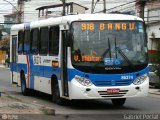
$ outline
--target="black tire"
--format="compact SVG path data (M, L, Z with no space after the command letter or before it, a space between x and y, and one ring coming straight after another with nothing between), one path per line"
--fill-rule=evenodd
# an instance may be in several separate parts
M52 84L52 101L57 104L62 105L64 105L65 104L65 100L62 98L60 98L60 93L58 83L58 81Z
M21 76L21 91L24 96L25 96L29 95L29 91L26 86L26 82L24 73L22 73Z
M123 106L126 100L126 98L119 98L117 99L112 99L112 104L115 106Z

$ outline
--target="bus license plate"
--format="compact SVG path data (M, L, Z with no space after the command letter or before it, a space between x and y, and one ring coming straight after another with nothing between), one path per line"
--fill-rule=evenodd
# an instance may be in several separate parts
M118 94L120 90L119 88L115 88L111 89L107 89L107 94Z

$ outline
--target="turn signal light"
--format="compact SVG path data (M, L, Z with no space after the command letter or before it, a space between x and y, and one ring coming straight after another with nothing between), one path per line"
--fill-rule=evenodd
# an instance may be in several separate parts
M52 67L59 67L59 65L58 61L52 61Z

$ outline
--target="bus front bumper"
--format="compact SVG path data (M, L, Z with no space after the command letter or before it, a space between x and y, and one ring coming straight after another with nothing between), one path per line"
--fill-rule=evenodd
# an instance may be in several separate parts
M69 89L70 87L69 94L69 99L104 99L121 98L138 97L143 97L148 95L149 85L149 78L147 77L145 81L142 84L138 85L134 85L133 83L128 86L112 86L102 87L98 87L94 85L92 85L89 87L84 86L79 83L79 82L74 79L69 82ZM107 89L119 89L119 92L117 93L108 94L107 91Z

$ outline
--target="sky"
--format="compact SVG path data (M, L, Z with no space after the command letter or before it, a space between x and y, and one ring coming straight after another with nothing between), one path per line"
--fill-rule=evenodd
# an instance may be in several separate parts
M24 9L25 13L31 16L35 16L36 15L38 16L37 12L39 12L35 10L35 9L41 6L54 4L61 3L61 1L59 0L31 0L27 2L25 2L25 6ZM4 20L3 15L5 15L11 13L12 9L12 7L17 5L17 0L0 0L0 22L3 22ZM113 8L113 7L121 5L129 2L133 1L135 0L106 0L106 5L107 9ZM90 13L91 4L92 0L66 0L66 2L75 2L89 8L90 9L86 12L89 13ZM100 2L98 2L95 8L95 12L102 11L103 9L103 0L100 0ZM10 2L11 4L8 3ZM95 1L97 0L93 0Z

